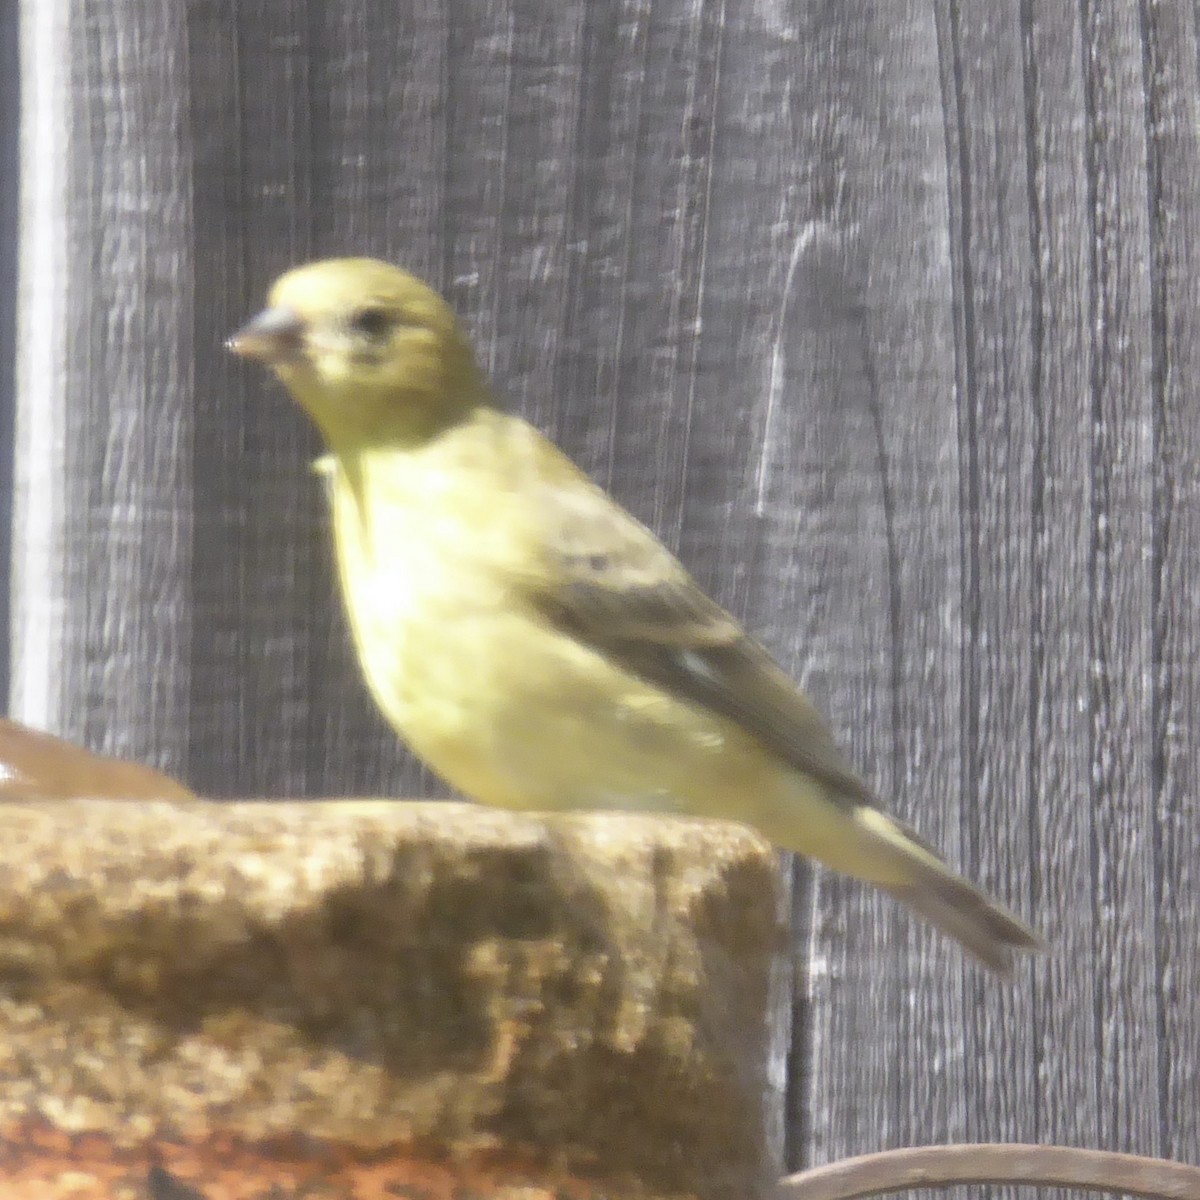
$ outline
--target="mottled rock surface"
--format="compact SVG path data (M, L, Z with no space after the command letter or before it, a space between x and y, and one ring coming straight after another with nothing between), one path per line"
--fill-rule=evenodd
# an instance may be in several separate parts
M693 1195L720 1200L751 1197L769 1175L763 1147L765 1020L770 959L780 944L774 857L767 845L737 826L617 815L541 819L446 803L132 803L70 800L0 806L0 1173L10 1196L146 1196L186 1187L205 1197L522 1195ZM68 1177L73 1190L15 1191L22 1182Z

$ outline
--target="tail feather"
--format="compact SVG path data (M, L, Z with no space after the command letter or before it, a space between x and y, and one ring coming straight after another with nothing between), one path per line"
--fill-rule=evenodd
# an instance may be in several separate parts
M1007 977L1012 974L1014 952L1044 952L1048 946L1039 935L941 860L936 851L905 825L876 811L860 812L860 820L888 845L895 870L891 878L874 880L882 889L958 942L987 967Z
M780 804L768 793L755 824L777 845L814 858L833 869L858 878L885 891L958 942L984 965L1003 975L1011 975L1015 952L1044 952L1046 943L1031 929L944 863L937 851L909 827L877 807L845 796L833 799L808 776L794 774Z
M886 887L891 895L957 941L987 967L1004 976L1012 976L1014 952L1042 952L1047 946L1036 933L965 880L946 871L942 874L924 873L911 884Z

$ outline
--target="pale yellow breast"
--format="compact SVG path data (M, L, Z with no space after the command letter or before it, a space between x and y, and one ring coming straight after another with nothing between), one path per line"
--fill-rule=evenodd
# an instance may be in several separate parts
M469 491L438 461L420 453L378 453L352 466L335 470L332 497L338 560L348 614L366 679L378 703L395 726L414 742L457 728L463 721L464 672L470 677L470 659L482 653L488 627L515 602L502 563L512 555L510 522L500 519L482 520Z
M445 458L401 453L389 459L379 454L361 465L359 477L340 467L332 480L338 556L349 617L369 688L394 727L431 767L464 795L493 805L537 809L614 807L720 813L731 790L742 790L750 782L731 751L745 740L722 719L663 693L549 623L531 604L521 571L533 527L519 488L510 493L493 478L470 478L474 469L447 471Z

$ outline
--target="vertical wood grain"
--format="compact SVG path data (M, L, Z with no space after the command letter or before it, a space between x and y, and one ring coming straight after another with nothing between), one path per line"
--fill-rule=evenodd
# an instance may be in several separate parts
M1092 591L1087 552L1093 515L1093 492L1090 468L1092 328L1088 306L1089 208L1086 168L1088 132L1079 115L1085 103L1083 36L1078 5L1064 3L1050 10L1026 3L1024 9L1026 155L1033 268L1031 277L1032 403L1035 414L1030 575L1032 605L1029 787L1034 805L1033 856L1038 878L1032 884L1054 952L1040 969L1035 991L1038 1055L1037 1123L1049 1140L1080 1145L1096 1138L1099 1098L1094 1032L1089 1018L1098 1005L1094 938L1092 837L1089 624Z
M1085 110L1092 126L1085 166L1090 208L1089 317L1092 337L1090 471L1093 504L1088 548L1091 591L1089 633L1092 776L1094 953L1099 964L1094 1054L1098 1060L1100 1135L1116 1150L1136 1144L1156 1150L1160 1130L1156 1110L1157 1029L1144 1019L1155 1007L1152 927L1154 790L1151 772L1152 596L1152 434L1149 210L1144 66L1136 13L1083 6Z
M829 5L812 8L814 25L797 39L807 52L794 104L811 105L820 134L800 151L814 173L807 204L821 236L801 253L795 292L818 329L831 326L837 335L816 362L804 341L788 348L795 380L784 392L796 430L820 430L811 458L794 464L791 500L801 574L820 619L795 646L804 661L824 667L810 684L882 798L970 872L958 829L962 799L961 520L959 423L955 409L956 357L945 138L941 118L938 46L933 12L925 5ZM813 1028L810 1072L803 1095L811 1131L803 1157L822 1160L854 1151L867 1131L874 1146L949 1137L965 1123L964 1087L974 1065L963 1058L962 961L886 900L845 881L821 874L815 896L809 989ZM876 1047L881 1024L890 1031L887 1044Z
M193 704L189 781L207 793L282 795L324 783L320 771L310 772L308 735L311 719L325 707L306 663L333 604L322 500L306 467L319 446L281 391L231 365L222 340L264 302L266 280L314 252L313 85L322 65L305 7L211 2L187 6L191 75L186 81L195 159L195 228L197 243L195 490L188 502L196 515L193 591L194 631L198 652L188 668ZM348 672L326 681L349 704L369 713Z
M1141 9L1146 97L1149 179L1147 208L1151 243L1152 562L1153 661L1150 758L1155 801L1146 832L1155 856L1154 895L1145 937L1153 949L1155 977L1153 1017L1157 1055L1155 1076L1160 1153L1181 1161L1200 1162L1200 1126L1194 1098L1200 1090L1200 1007L1195 1000L1196 948L1200 943L1200 877L1195 834L1200 825L1200 761L1196 749L1196 715L1200 710L1200 656L1197 652L1196 574L1200 556L1200 359L1200 302L1195 289L1200 241L1200 74L1197 70L1198 37L1195 9L1184 5L1146 4Z
M963 569L959 615L962 627L962 682L961 837L971 873L1007 903L1040 919L1042 911L1030 908L1033 859L1030 831L1034 800L1029 789L1032 646L1029 636L1032 602L1028 565L1032 552L1034 462L1030 277L1032 262L1026 171L1025 82L1019 5L994 4L984 20L969 19L950 6L938 16L947 132L951 248L956 302L960 520ZM1029 1138L1035 1127L1035 1043L1026 1032L1034 1025L1027 967L1021 988L999 989L977 973L964 978L961 1086L965 1091L964 1140L1011 1140L1017 1132Z
M190 651L189 583L191 535L190 487L191 445L191 223L186 108L179 86L188 71L179 8L51 4L22 6L23 82L22 225L14 546L12 713L20 719L61 730L84 743L177 770L185 765L189 718L186 666Z

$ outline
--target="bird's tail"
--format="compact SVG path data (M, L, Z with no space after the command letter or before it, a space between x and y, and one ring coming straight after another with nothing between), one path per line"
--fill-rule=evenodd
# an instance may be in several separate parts
M878 886L955 940L987 967L1004 975L1011 975L1014 952L1044 952L1047 944L1030 928L943 862L936 851L905 825L878 810L862 810L859 815L861 824L878 840L885 857L891 857L896 872L892 879L877 879Z
M920 868L911 883L886 887L886 891L939 929L959 942L984 965L1005 976L1012 975L1013 951L1038 952L1046 950L1045 942L1031 929L969 882L939 864L939 870Z
M983 964L1002 974L1011 974L1014 952L1040 952L1047 948L1040 936L948 866L935 850L904 824L860 797L834 794L807 775L795 771L788 776L782 793L766 789L759 792L754 824L778 846L816 859L829 867L879 887L957 941Z

